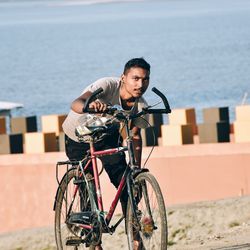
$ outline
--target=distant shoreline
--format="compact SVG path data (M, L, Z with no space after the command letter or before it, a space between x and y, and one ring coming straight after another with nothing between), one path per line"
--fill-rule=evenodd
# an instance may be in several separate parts
M113 3L132 2L138 2L151 1L149 0L71 0L53 0L52 2L51 0L51 5L55 5L54 4L62 6L66 6L81 5L85 5L100 4ZM45 3L44 1L38 0L0 0L0 4L3 3L19 3L17 4L30 2L37 3ZM49 2L48 0L47 2Z
M71 1L67 0L65 1L64 2L64 3L59 4L62 5L66 6L79 5L86 5L99 4L114 3L131 2L142 2L146 0L75 0Z

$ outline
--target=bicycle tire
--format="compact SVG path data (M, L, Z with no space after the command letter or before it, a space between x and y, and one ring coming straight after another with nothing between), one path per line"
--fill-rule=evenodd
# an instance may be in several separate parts
M127 236L129 248L130 250L134 250L134 244L137 243L137 247L139 244L139 249L144 250L166 250L168 237L167 222L166 210L162 193L158 183L154 176L148 172L139 174L135 179L134 182L133 190L135 202L137 204L135 209L137 219L134 217L130 200L129 200L127 205L126 224Z
M65 241L71 237L79 237L83 229L74 225L65 223L66 217L64 213L68 209L70 202L68 203L69 200L72 199L72 194L74 185L73 182L74 179L78 178L78 170L75 168L71 168L64 176L59 185L57 198L55 206L55 236L57 248L59 250L67 250L72 249L77 250L81 250L85 249L94 250L96 246L90 245L89 247L85 247L84 244L77 245L73 246L66 246ZM82 198L80 198L79 190L74 201L76 203L72 207L72 211L77 212L81 211L85 205L87 211L92 210L88 197L89 196L87 187L80 192L84 192L85 200ZM67 206L64 209L64 205ZM86 204L82 203L86 202Z

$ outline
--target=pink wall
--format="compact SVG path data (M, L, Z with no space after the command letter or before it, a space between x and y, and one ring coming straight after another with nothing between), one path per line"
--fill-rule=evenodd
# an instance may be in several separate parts
M192 202L204 200L211 200L242 195L250 195L250 143L242 144L224 143L222 144L204 144L167 147L156 147L148 163L149 169L157 178L161 186L165 199L167 205ZM57 186L55 178L55 165L57 161L66 159L64 153L47 153L45 154L36 154L4 155L0 156L0 233L34 227L53 225L54 213L52 209ZM107 210L115 191L107 179L106 172L101 176L103 185L102 190L105 202L104 203L105 210ZM145 148L143 156L144 160L150 150L150 148ZM61 174L65 171L61 167Z

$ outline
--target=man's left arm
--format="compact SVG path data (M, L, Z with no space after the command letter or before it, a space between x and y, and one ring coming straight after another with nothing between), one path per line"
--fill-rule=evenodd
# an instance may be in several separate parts
M140 130L141 129L137 127L132 125L133 144L134 147L135 159L138 166L141 167L141 162L142 146L142 140Z

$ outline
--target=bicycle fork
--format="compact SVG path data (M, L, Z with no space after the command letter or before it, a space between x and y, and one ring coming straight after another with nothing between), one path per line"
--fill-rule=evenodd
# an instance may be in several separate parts
M137 206L134 194L134 191L132 187L134 186L133 171L134 170L130 171L128 175L127 176L126 181L128 194L131 206L132 212L134 216L136 224L135 222L135 224L140 227L139 218L138 220L137 211ZM137 229L140 230L140 228Z
M131 135L131 133L129 129L129 124L127 120L125 120L125 125L127 136L126 140L128 149L129 164L132 170L129 172L126 178L126 182L128 194L130 201L132 212L134 216L136 224L137 225L140 227L140 224L137 215L137 205L135 199L134 193L133 192L134 180L135 172L138 171L138 173L139 173L146 170L147 171L149 170L144 169L140 169L137 165L135 159L135 157L133 145L133 139Z

